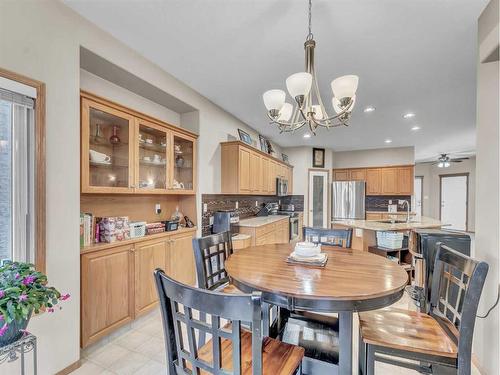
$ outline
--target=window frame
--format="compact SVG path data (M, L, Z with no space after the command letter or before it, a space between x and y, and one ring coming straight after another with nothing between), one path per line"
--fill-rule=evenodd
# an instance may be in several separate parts
M35 157L34 164L35 172L34 195L35 206L34 210L35 236L35 266L38 271L46 273L46 161L46 143L45 132L46 134L45 111L46 89L44 83L5 69L0 68L0 76L7 79L32 87L36 90L37 96L35 103L35 127L34 131L35 137Z

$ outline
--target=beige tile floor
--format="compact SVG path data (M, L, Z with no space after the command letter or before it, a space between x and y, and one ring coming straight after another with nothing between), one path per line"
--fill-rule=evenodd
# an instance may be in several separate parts
M167 374L161 319L159 309L155 311L106 338L82 352L82 366L71 374L78 375L106 375L110 374L123 375L146 375ZM376 374L393 375L409 375L418 374L418 372L376 362ZM353 374L357 374L357 342L358 322L355 316L354 323L354 345ZM406 308L414 308L412 302L405 297L395 305ZM472 375L481 375L477 369L473 368Z

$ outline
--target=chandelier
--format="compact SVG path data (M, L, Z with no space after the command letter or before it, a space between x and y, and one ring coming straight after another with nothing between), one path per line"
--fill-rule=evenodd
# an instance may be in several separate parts
M359 77L355 75L347 75L336 78L331 83L333 95L331 102L335 115L331 116L327 112L319 91L314 64L314 51L316 43L313 37L311 22L312 7L311 0L309 0L308 17L308 34L304 43L305 55L305 72L294 73L286 79L286 86L290 96L295 100L295 105L286 102L286 95L285 91L278 89L267 90L263 95L263 100L268 112L268 116L272 124L276 124L281 132L293 132L307 125L314 136L318 127L331 128L341 126L347 126L356 98L355 94L357 89Z

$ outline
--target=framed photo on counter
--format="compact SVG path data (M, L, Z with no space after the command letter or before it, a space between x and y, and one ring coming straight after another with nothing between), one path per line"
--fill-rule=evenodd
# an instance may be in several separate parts
M268 147L268 140L266 138L259 134L260 149L267 154L269 152Z
M324 168L325 164L325 149L321 148L313 148L313 156L312 154L313 166L315 168Z
M238 133L239 133L240 140L247 144L252 146L253 145L253 141L250 135L241 129L238 129Z

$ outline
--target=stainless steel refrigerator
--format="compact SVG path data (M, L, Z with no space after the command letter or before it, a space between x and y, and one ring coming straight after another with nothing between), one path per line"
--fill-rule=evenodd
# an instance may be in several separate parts
M336 181L332 183L332 220L347 219L365 219L365 181Z

